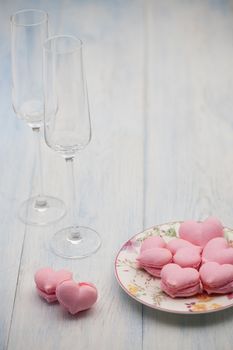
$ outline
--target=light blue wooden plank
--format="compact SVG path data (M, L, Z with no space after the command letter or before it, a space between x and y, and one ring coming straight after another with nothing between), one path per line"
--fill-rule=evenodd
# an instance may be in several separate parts
M0 130L1 148L0 159L1 163L0 192L0 206L1 210L0 214L1 222L0 247L1 261L0 275L2 282L0 289L1 307L0 330L0 349L5 349L7 342L14 304L20 262L25 232L25 227L17 218L19 205L29 196L32 190L32 185L35 179L33 175L35 171L34 146L34 142L31 131L22 121L18 120L12 108L11 93L11 68L10 45L10 15L19 9L31 7L35 7L35 3L31 1L1 1L0 4L0 77ZM41 7L40 2L37 2L36 6Z
M0 288L1 307L0 330L0 348L5 350L11 320L17 281L22 247L24 238L25 228L17 219L18 208L20 204L29 194L31 186L31 179L33 163L33 141L31 136L31 132L21 121L17 120L12 108L11 97L10 50L10 32L9 19L5 12L6 4L2 2L0 14L0 114L0 138L1 146L0 159L1 165L0 188L0 219L1 223L0 244L0 252L1 260L0 277L2 282Z
M186 219L201 219L210 214L218 216L225 225L233 226L232 211L233 194L232 189L232 159L233 139L232 118L233 104L231 96L233 84L233 72L232 68L233 52L232 40L233 24L232 1L149 1L147 10L148 22L147 74L148 84L148 112L145 175L146 193L145 222L146 226L164 222ZM233 321L232 310L213 314L187 317L156 312L144 307L143 320L143 349L150 349L152 344L156 344L156 350L174 349L213 350L222 349L227 350L232 347L232 333Z
M41 349L60 349L77 347L81 350L98 348L123 350L128 348L141 349L141 306L126 296L117 284L114 275L114 258L121 245L134 233L142 229L143 201L143 35L143 2L139 1L66 1L50 4L44 1L39 4L50 11L50 16L54 22L54 32L78 33L86 45L86 64L93 129L93 138L90 145L78 158L75 167L77 178L77 194L80 204L80 223L95 228L101 235L103 242L101 250L90 258L80 261L67 261L54 256L49 249L49 239L55 231L67 222L67 218L58 225L42 229L27 228L16 299L10 333L8 349L26 348ZM35 292L33 278L34 272L38 267L50 265L56 268L66 267L72 270L78 280L85 280L95 282L99 291L99 302L93 310L76 318L68 316L58 305L49 306L39 299ZM46 188L67 200L67 185L64 161L45 148L43 154L45 161L44 175Z

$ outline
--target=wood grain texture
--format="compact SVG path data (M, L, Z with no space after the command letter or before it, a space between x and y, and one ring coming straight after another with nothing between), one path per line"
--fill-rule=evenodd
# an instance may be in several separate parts
M37 349L54 350L76 348L80 350L107 349L119 350L132 349L181 350L231 350L233 341L233 315L231 309L219 313L191 316L171 315L143 307L124 294L116 283L113 272L115 255L124 241L142 228L165 222L190 218L201 219L210 214L216 215L227 225L233 227L232 207L233 199L233 121L232 117L233 105L232 93L233 89L233 1L131 0L87 0L36 1L36 6L50 12L50 34L75 34L81 37L86 45L85 60L89 90L93 131L92 143L79 156L75 165L80 224L92 227L101 234L103 244L98 253L87 259L75 261L60 259L50 252L49 241L54 232L69 222L69 216L58 224L43 228L24 227L16 218L17 209L21 201L36 190L35 165L32 134L23 123L17 120L11 108L9 44L10 37L8 20L11 13L21 8L36 7L33 0L0 1L0 96L2 102L0 108L1 161L0 196L2 233L0 237L1 264L0 278L7 283L0 287L1 308L0 327L0 349L17 350ZM70 268L77 280L88 280L96 283L99 291L99 300L95 308L77 317L70 316L57 305L48 305L35 294L33 275L36 269L43 266ZM45 189L48 194L55 195L67 201L68 195L65 162L44 145L43 149Z
M233 105L231 96L233 79L232 63L233 55L232 37L233 23L232 1L149 1L147 9L147 79L148 83L147 112L145 178L145 222L146 226L181 219L202 219L210 214L217 215L227 225L232 226L233 181L231 176L232 168L233 144L232 115ZM143 349L150 349L153 343L158 350L173 349L213 350L222 349L227 350L232 347L232 336L233 318L232 309L215 314L186 317L161 313L144 308L143 317Z
M115 2L101 1L69 1L53 2L53 6L48 9L46 1L40 3L40 7L48 10L53 23L54 32L78 33L86 45L85 59L88 81L93 129L93 138L89 147L79 155L76 163L77 185L77 194L80 203L79 214L81 224L95 228L100 233L103 243L100 251L88 259L77 261L63 260L53 255L49 249L49 241L54 232L68 221L68 218L59 224L42 229L28 227L26 231L16 297L8 345L8 349L63 349L67 348L90 349L124 349L132 347L137 350L141 349L142 336L141 306L127 297L117 284L114 275L114 258L121 245L132 233L142 229L143 217L143 94L143 13L142 2L120 1ZM48 305L37 297L32 276L37 268L48 265L58 268L67 267L73 271L77 280L91 281L96 284L99 291L99 301L94 309L79 317L71 317L57 305ZM47 191L60 197L66 199L67 185L64 160L44 148L44 175Z
M11 100L10 47L10 42L9 19L5 10L5 4L1 1L0 22L0 121L0 138L1 146L0 159L1 165L0 188L0 220L1 224L0 243L0 255L1 259L0 268L0 280L1 278L0 295L1 304L0 311L1 315L0 320L0 349L5 349L11 320L14 302L17 282L25 231L25 226L18 221L17 217L19 204L28 197L31 189L31 178L34 161L33 157L34 153L32 133L22 122L18 120L13 111Z

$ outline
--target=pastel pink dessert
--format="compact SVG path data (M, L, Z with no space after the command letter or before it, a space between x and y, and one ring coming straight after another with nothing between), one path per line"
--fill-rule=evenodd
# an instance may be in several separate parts
M217 237L209 241L203 249L202 260L203 263L210 262L217 262L220 264L233 264L233 248L229 246L228 242L225 238L221 237Z
M161 271L161 289L167 294L173 298L178 297L187 297L192 296L201 292L199 273L196 269L190 268L183 268L176 264L173 263L165 265Z
M223 237L223 227L221 223L218 219L213 217L209 217L209 218L204 221L205 222L187 221L181 223L179 230L179 237L190 242L194 244L195 245L204 247L211 239L218 237Z
M191 246L192 247L187 247L181 248L174 254L173 258L173 262L177 264L182 267L191 267L197 269L198 269L201 263L201 257L200 252L194 245L193 247Z
M203 288L208 294L212 294L216 293L219 294L224 294L233 292L233 265L229 264L224 264L222 265L216 262L208 262L201 266L201 267L199 271L200 275L201 282L202 282Z
M140 252L142 252L149 249L154 248L165 248L166 246L166 244L163 238L159 236L153 236L144 240L144 241L141 246Z
M174 239L173 239L168 242L166 247L170 250L173 255L180 249L183 248L191 247L196 249L198 253L201 253L202 251L202 247L195 245L186 240L180 238L176 238Z
M36 284L36 288L39 295L43 298L49 303L57 301L56 293L56 289L57 285L64 281L72 279L72 274L70 271L64 270L54 271L53 269L49 268L43 268L38 270L35 274L34 279Z
M150 274L155 277L160 277L160 272L163 266L167 264L172 261L172 255L170 251L168 249L164 248L152 248L142 251L141 253L138 257L137 259L139 266L145 270Z
M78 313L78 312L86 310L92 307L97 300L98 295L96 287L93 284L84 282L80 283L77 283L73 281L65 281L57 286L56 293L57 298L60 304L73 315Z

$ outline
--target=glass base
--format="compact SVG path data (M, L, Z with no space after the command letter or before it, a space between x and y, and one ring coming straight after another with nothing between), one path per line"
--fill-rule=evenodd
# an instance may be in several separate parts
M51 248L53 252L57 255L61 257L73 259L84 258L91 255L98 250L101 244L101 240L99 234L91 228L79 226L75 228L73 227L68 227L61 230L56 233L53 237L51 243Z
M30 198L24 202L23 202L19 210L19 219L24 223L29 225L42 226L48 225L54 223L58 221L64 217L66 213L66 209L63 201L54 197L48 196L37 196Z

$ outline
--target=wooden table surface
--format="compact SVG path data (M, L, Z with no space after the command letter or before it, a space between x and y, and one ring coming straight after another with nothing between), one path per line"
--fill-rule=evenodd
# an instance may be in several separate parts
M94 349L133 350L231 350L233 346L233 309L206 315L186 316L169 314L149 309L130 299L119 287L114 276L114 258L123 242L144 228L160 223L191 218L198 220L214 214L227 226L233 227L233 1L221 0L94 0L90 1L60 0L49 1L17 0L8 1L0 0L0 201L1 232L0 237L0 350L59 350L67 349L90 350ZM16 218L20 203L37 189L35 149L31 130L14 115L11 103L10 36L9 16L18 9L35 7L44 9L49 12L51 34L75 34L83 39L86 47L85 60L89 90L93 133L92 143L78 156L75 165L80 224L92 227L100 233L103 243L101 249L94 256L81 260L65 260L52 254L48 244L54 232L68 223L68 217L55 225L39 228L24 225ZM71 269L77 280L91 281L98 286L100 300L92 310L77 317L68 316L57 304L48 305L36 295L33 278L34 271L43 266ZM44 166L43 175L47 193L61 198L67 202L68 194L65 161L43 145Z

